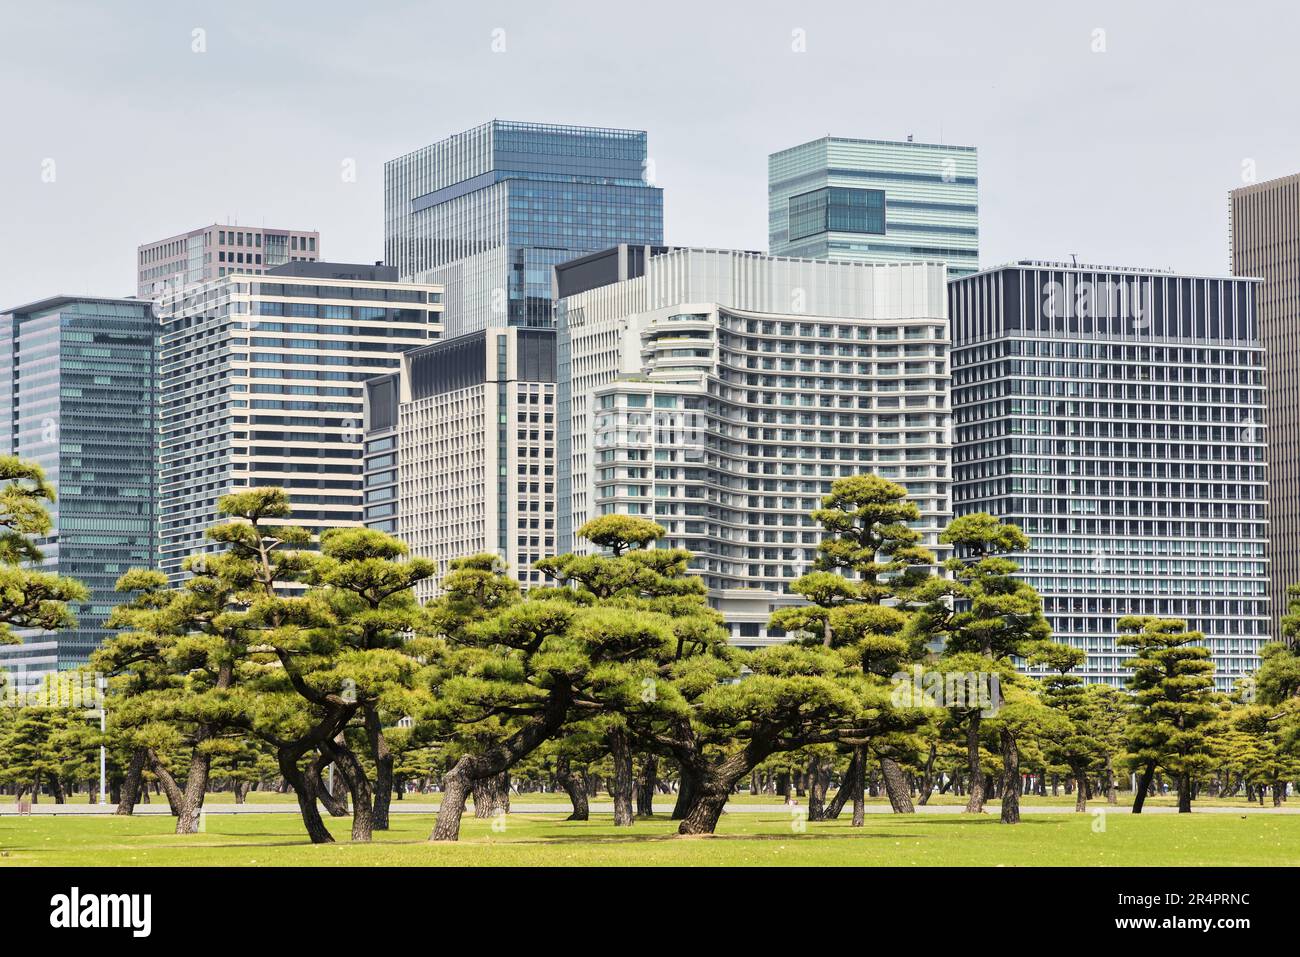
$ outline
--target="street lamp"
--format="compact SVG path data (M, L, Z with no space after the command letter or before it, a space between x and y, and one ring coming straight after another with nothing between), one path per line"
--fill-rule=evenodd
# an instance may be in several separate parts
M106 732L106 678L101 675L96 678L98 691L101 740L99 760L100 798L99 802L102 806L107 804L106 779L106 748L104 736Z

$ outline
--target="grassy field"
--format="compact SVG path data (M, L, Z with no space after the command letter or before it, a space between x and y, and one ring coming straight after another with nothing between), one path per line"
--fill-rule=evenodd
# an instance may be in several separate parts
M567 795L560 793L530 793L512 794L511 801L523 804L555 804L557 808L570 806ZM1055 796L1024 795L1021 799L1022 806L1028 808L1036 806L1074 807L1075 796L1062 792ZM296 804L295 794L271 791L254 791L247 796L248 804ZM1255 807L1259 805L1239 796L1225 799L1202 797L1197 799L1195 807ZM733 795L729 803L742 804L780 805L784 799L778 794L763 794L752 796L747 793ZM399 804L423 804L436 809L441 799L440 793L419 794L407 794ZM938 806L965 805L966 797L937 794L931 797L930 804ZM233 804L233 794L224 791L206 794L205 804ZM1176 794L1148 798L1147 805L1173 807L1177 804ZM670 811L676 795L656 795L655 807ZM589 800L595 805L611 803L612 798L602 792ZM1118 804L1127 806L1132 804L1132 794L1120 791ZM68 803L76 805L88 803L85 793L72 796ZM866 798L868 804L884 805L888 803L884 796ZM1089 800L1089 809L1105 805L1104 799ZM14 795L0 795L0 803L12 804ZM53 803L49 795L42 795L41 805ZM155 795L152 802L165 804L165 798ZM1272 807L1271 798L1267 798L1264 806ZM800 804L806 806L807 798L800 798ZM1294 800L1283 806L1296 806ZM996 808L998 801L988 802Z
M1229 866L1250 865L1300 866L1300 816L1252 815L1107 815L1102 823L1091 814L1027 816L1021 826L1003 826L994 817L869 815L864 828L851 828L848 820L804 825L802 834L786 814L726 814L714 838L679 838L667 816L637 822L632 828L614 828L607 813L585 823L567 822L554 815L511 814L502 825L466 817L459 844L427 844L433 816L401 815L371 845L309 845L305 840L300 821L293 815L208 816L204 833L176 838L171 817L103 818L0 817L0 867L44 865L103 866L404 865L408 866L551 865L641 866L646 865L921 865ZM346 818L328 822L340 841L348 839Z

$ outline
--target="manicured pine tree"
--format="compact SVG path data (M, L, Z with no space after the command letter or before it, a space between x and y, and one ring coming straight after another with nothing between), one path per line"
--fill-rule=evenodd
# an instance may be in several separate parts
M823 646L860 651L859 665L882 678L893 674L904 661L918 660L925 652L923 644L910 645L898 637L904 630L906 605L918 587L930 579L937 558L921 544L921 533L911 526L921 518L920 509L908 499L906 488L871 474L837 479L812 517L825 530L812 569L791 583L790 590L803 596L810 604L776 610L770 624L787 632L820 634ZM917 742L903 734L873 741L892 808L899 813L913 812L910 790L898 759L913 752ZM852 789L860 789L865 781L866 745L853 747L846 783ZM809 775L816 783L830 778L831 756L824 747L814 750ZM809 820L820 820L824 814L820 783L809 807ZM863 801L860 793L852 793L855 807Z
M1181 814L1191 812L1192 788L1197 775L1210 767L1211 745L1206 733L1219 714L1219 702L1213 687L1214 664L1199 632L1188 631L1185 621L1132 615L1118 621L1122 632L1117 645L1134 650L1134 655L1123 663L1134 672L1127 682L1135 697L1125 736L1131 766L1141 769L1132 811L1140 814L1156 770L1162 770L1178 781L1178 809Z
M1067 767L1075 785L1076 799L1076 812L1086 812L1090 771L1104 760L1107 744L1097 736L1100 729L1093 708L1096 702L1079 676L1070 673L1086 662L1086 653L1081 649L1060 643L1043 642L1030 657L1031 664L1042 665L1050 672L1042 681L1043 700L1062 720L1043 736L1043 749L1047 761Z
M423 708L426 695L419 679L422 658L436 651L428 634L431 622L414 597L414 586L436 574L436 564L428 559L409 559L406 545L390 535L366 528L328 529L320 535L320 556L309 565L303 578L314 587L310 596L327 606L333 619L327 629L316 629L314 654L325 661L328 682L350 688L358 704L363 736L374 780L352 781L349 776L371 774L361 762L345 761L341 769L356 800L371 792L373 830L387 830L394 783L394 757L386 741L385 728ZM312 683L319 684L322 675L315 675Z
M998 674L1013 665L1014 658L1026 659L1039 643L1050 638L1050 628L1043 614L1041 599L1031 586L1014 576L1020 566L1006 555L1029 549L1029 538L1018 528L983 512L956 517L941 534L941 542L955 546L955 555L944 563L954 577L952 581L934 581L922 586L926 603L916 616L913 628L928 641L943 642L943 670L952 673ZM983 707L960 705L950 709L953 719L965 725L969 782L968 813L982 813L987 791L980 744ZM1014 740L1003 741L1003 750L1014 747Z
M605 516L584 525L577 533L609 554L558 556L536 564L558 587L536 589L483 617L463 587L485 588L489 594L501 591L483 578L502 578L495 558L482 555L457 564L441 585L446 593L430 612L450 649L429 715L461 751L443 778L444 796L431 840L456 840L467 796L476 783L504 774L561 733L572 720L590 721L608 714L629 721L639 712L655 711L660 688L674 663L714 648L725 648L726 635L715 612L708 610L702 581L686 574L689 551L645 547L663 536L663 528L649 521L626 516Z
M39 466L8 455L0 455L0 612L0 644L19 643L13 629L53 631L75 625L75 617L68 604L86 601L89 596L85 587L75 580L38 570L34 567L42 561L42 553L33 540L50 533L52 525L47 506L55 501L55 492Z

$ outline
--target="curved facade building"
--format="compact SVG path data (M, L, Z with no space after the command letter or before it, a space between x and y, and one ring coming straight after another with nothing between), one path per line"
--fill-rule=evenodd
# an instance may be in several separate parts
M666 526L666 544L695 551L695 568L720 606L748 594L778 601L813 561L822 530L809 517L836 478L871 472L904 484L921 508L924 541L939 552L938 534L950 514L948 331L942 264L879 265L786 259L738 251L620 247L557 269L559 386L558 493L559 550L582 546L573 533L588 519L608 513L642 515ZM766 640L765 608L737 639Z

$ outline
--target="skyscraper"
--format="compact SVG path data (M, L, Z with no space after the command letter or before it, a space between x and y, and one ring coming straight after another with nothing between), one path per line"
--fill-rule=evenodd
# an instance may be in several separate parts
M583 549L575 531L588 519L611 513L646 516L667 528L666 544L694 551L693 571L702 576L716 606L728 613L738 643L755 644L774 638L764 630L771 603L790 600L788 583L809 568L823 533L810 516L836 478L871 472L904 485L922 512L917 526L926 545L943 554L937 538L950 513L948 331L942 264L870 264L787 259L734 251L623 247L562 265L557 271L558 467L558 549Z
M403 279L440 284L446 288L446 325L448 338L494 326L552 326L551 273L555 264L622 242L662 243L662 190L647 181L647 135L642 131L499 121L495 120L397 158L385 164L385 260Z
M1033 540L1029 552L1020 558L1022 576L1040 592L1056 639L1087 651L1085 679L1118 684L1130 674L1121 663L1130 654L1116 645L1119 618L1132 614L1184 619L1206 635L1221 689L1254 669L1269 628L1263 349L1260 344L1255 280L1189 276L1141 269L1024 262L978 273L949 284L953 336L953 407L956 420L954 513L989 512L1021 527Z
M769 251L771 255L877 263L926 261L946 263L950 277L964 276L978 269L978 201L977 154L974 147L834 137L828 136L769 155Z
M204 534L218 519L216 506L221 495L249 488L276 486L287 490L295 511L290 521L318 534L323 528L361 526L363 515L363 391L366 378L397 368L402 351L427 344L440 335L440 287L397 282L394 270L381 266L292 262L262 275L236 274L165 296L159 306L161 329L160 550L162 569L175 580L183 577L182 562L189 555L218 550Z
M210 281L235 272L252 275L264 274L272 268L294 261L318 261L320 257L319 232L247 226L225 226L214 224L139 246L137 252L137 295L143 299L158 299L185 286Z
M1300 173L1284 177L1244 187L1231 192L1231 221L1232 271L1237 276L1262 278L1258 296L1259 335L1265 350L1269 469L1269 538L1270 548L1272 637L1282 641L1280 619L1287 609L1287 586L1300 583Z
M544 583L533 562L556 553L555 438L555 330L499 327L441 341L404 354L400 371L366 382L366 525L402 537L414 556L437 560L440 580L452 559L486 552L498 555L523 587ZM435 594L436 580L417 585L417 595L425 599Z
M139 300L57 296L10 310L0 318L0 379L6 383L0 394L0 452L38 463L57 491L51 534L38 542L50 571L80 580L90 590L90 602L75 610L78 626L42 640L55 642L58 667L78 665L110 634L104 622L119 598L113 584L127 569L152 567L156 560L154 444L157 412L155 321L150 304Z

